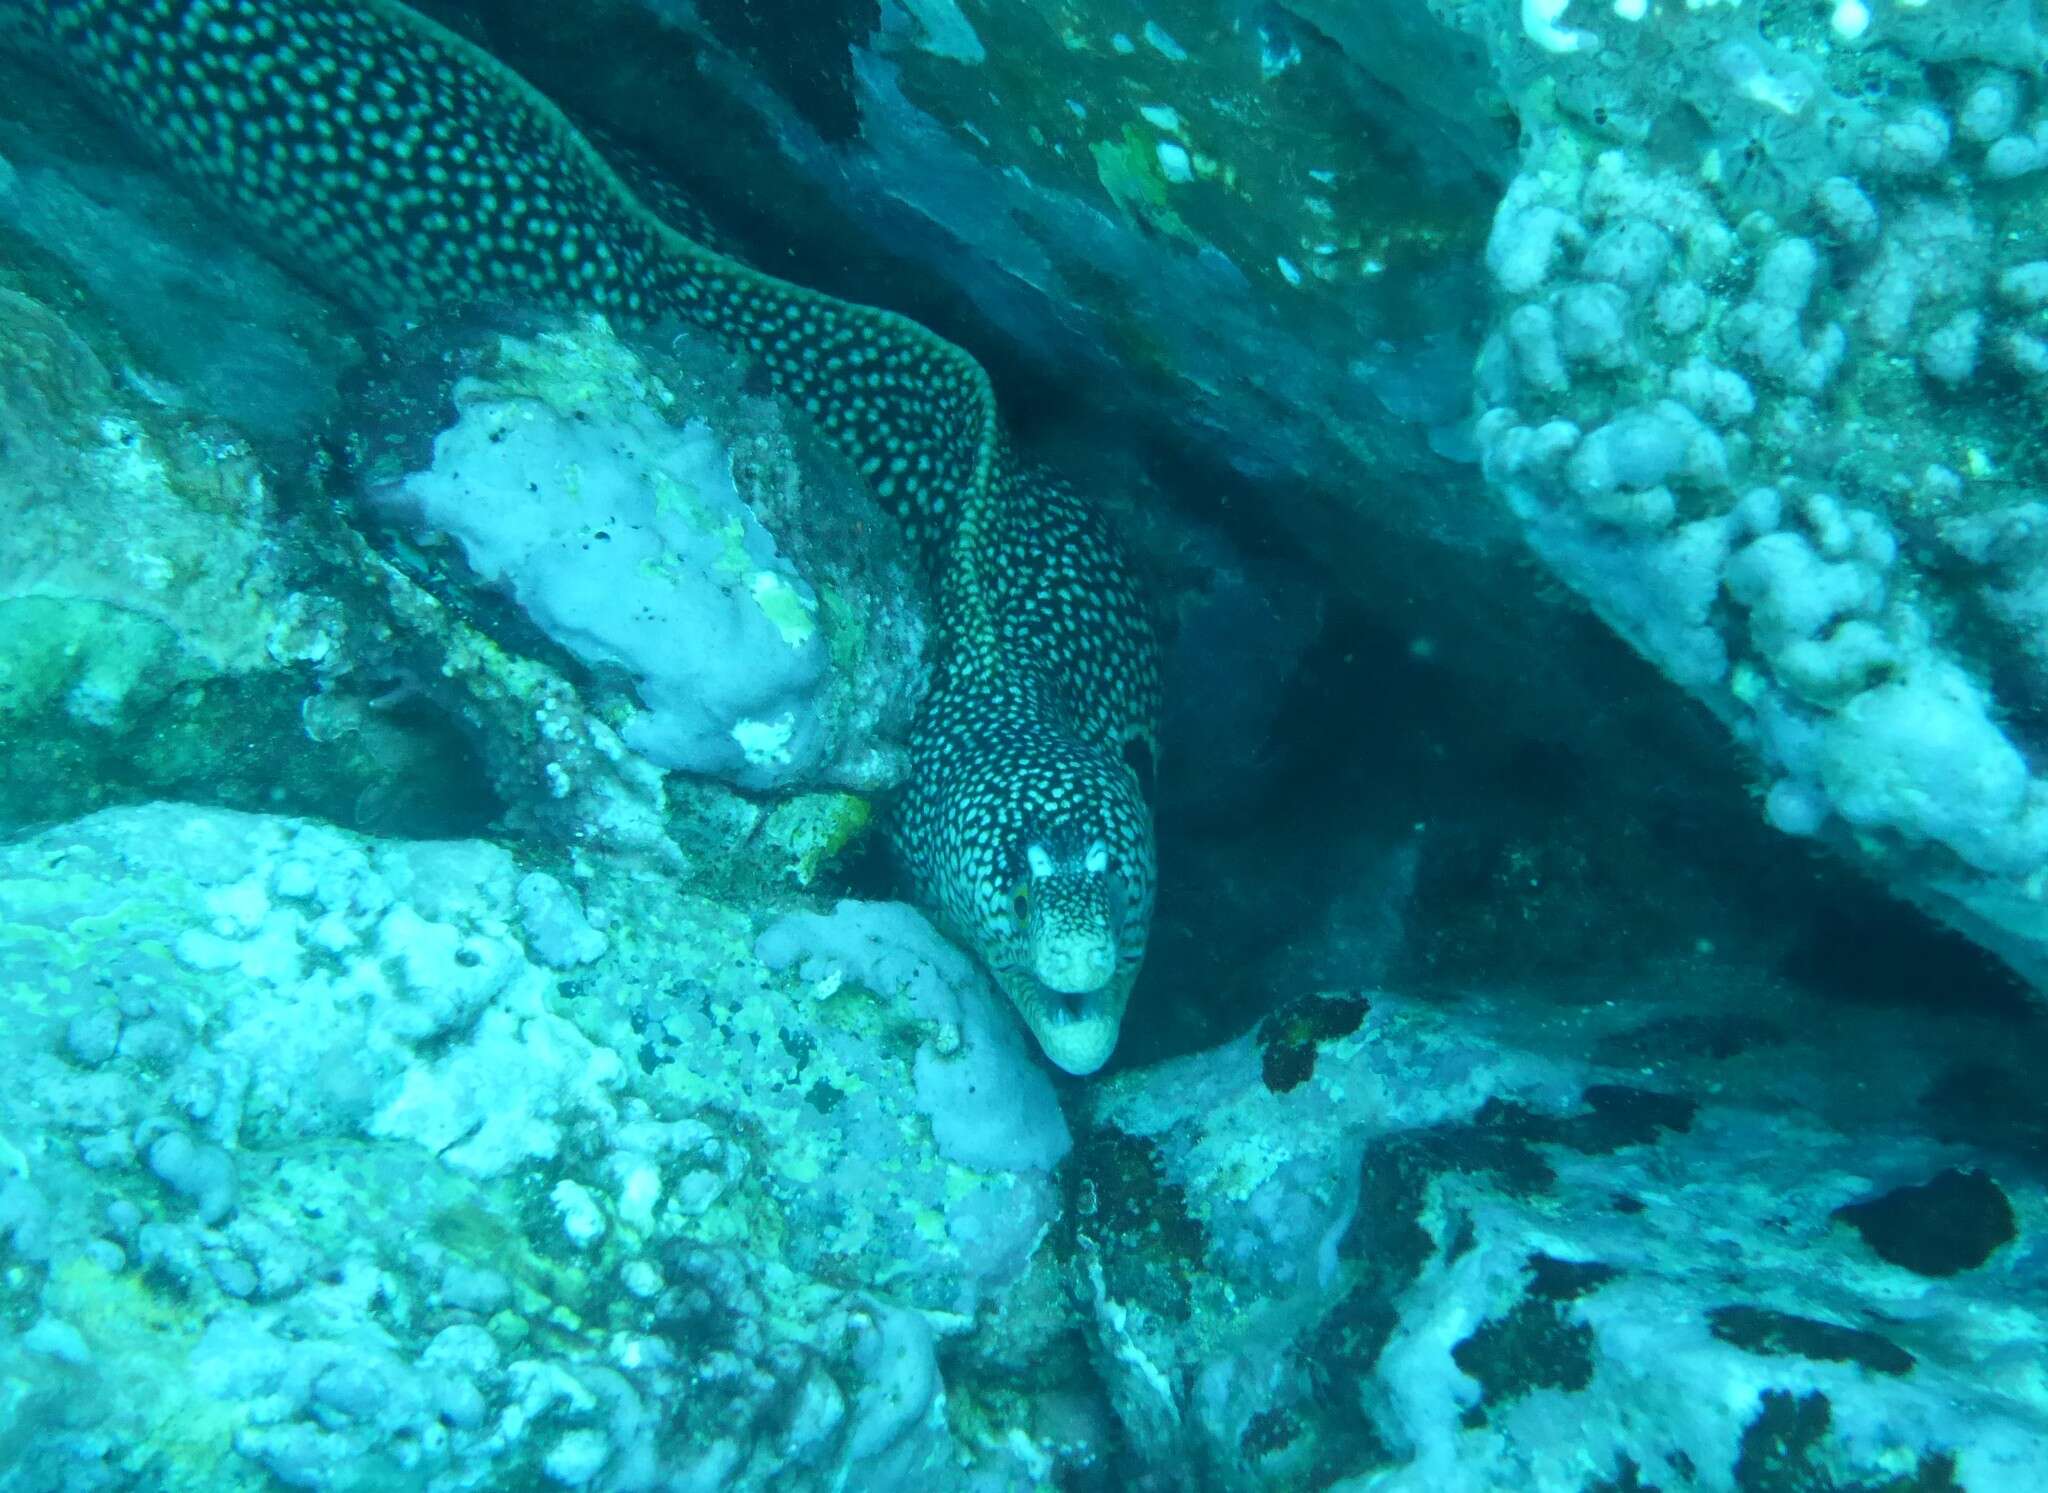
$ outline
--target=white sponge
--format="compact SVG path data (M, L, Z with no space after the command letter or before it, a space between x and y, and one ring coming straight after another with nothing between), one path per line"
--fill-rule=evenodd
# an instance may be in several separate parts
M379 495L386 507L455 538L478 576L504 588L541 629L587 664L623 671L645 708L622 733L630 746L660 766L724 777L745 787L773 787L815 768L826 747L819 711L829 673L827 651L816 626L817 599L736 493L724 445L701 420L675 425L645 404L608 402L586 419L544 400L466 384L455 391L461 417L436 439L433 464Z

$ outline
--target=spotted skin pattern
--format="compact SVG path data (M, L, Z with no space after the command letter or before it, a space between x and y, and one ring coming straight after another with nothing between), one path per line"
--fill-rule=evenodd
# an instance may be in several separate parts
M296 268L360 309L418 314L478 300L601 313L633 325L673 317L701 327L755 361L895 512L938 581L941 642L933 687L912 737L913 777L892 831L922 898L980 953L1055 1064L1091 1073L1110 1055L1149 932L1154 878L1149 786L1159 694L1149 614L1101 517L1066 485L1010 456L985 372L970 356L901 315L831 298L758 272L685 236L656 216L552 103L479 47L390 0L12 0L0 7L165 163Z
M950 925L968 934L1050 1058L1072 1074L1093 1073L1110 1055L1146 949L1155 889L1152 822L1145 794L1155 768L1159 687L1149 612L1099 515L1063 482L1006 464L997 479L993 521L984 537L983 599L991 633L987 644L947 652L913 737L910 781L894 832L919 888Z

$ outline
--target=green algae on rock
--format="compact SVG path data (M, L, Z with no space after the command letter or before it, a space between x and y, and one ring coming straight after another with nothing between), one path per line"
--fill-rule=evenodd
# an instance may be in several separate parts
M270 478L245 445L198 432L122 388L122 369L35 293L0 288L0 365L6 366L7 396L0 405L0 659L0 735L9 765L0 787L0 826L48 822L106 804L175 794L252 807L286 804L346 823L475 826L485 809L461 781L467 755L445 729L400 715L368 714L349 735L320 739L301 730L304 708L349 670L351 641L340 604L296 560Z

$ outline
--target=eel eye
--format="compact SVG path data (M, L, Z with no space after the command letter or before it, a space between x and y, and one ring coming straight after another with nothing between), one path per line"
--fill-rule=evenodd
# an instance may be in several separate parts
M1010 906L1015 917L1021 922L1027 913L1031 898L1031 884L1028 880L1018 884L1010 896Z

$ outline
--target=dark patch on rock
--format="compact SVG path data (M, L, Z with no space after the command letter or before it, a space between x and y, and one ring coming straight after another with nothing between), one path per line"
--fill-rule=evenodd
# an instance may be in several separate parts
M1639 1464L1625 1454L1619 1457L1613 1476L1600 1479L1586 1486L1585 1493L1661 1493L1659 1486L1641 1481Z
M1426 1162L1429 1170L1492 1174L1513 1196L1528 1197L1547 1191L1556 1181L1555 1171L1536 1149L1536 1144L1556 1141L1558 1123L1519 1104L1495 1098L1485 1101L1467 1124L1441 1127L1402 1138L1399 1144L1413 1148L1419 1161Z
M1761 1395L1758 1413L1744 1431L1734 1475L1737 1486L1749 1493L1800 1493L1828 1485L1821 1470L1813 1466L1813 1457L1831 1422L1831 1404L1825 1395L1815 1391L1799 1397L1787 1391L1771 1390Z
M1430 1178L1440 1167L1426 1143L1428 1136L1409 1136L1369 1150L1361 1162L1359 1199L1353 1221L1339 1246L1340 1256L1356 1264L1359 1279L1324 1319L1314 1334L1314 1360L1326 1362L1338 1376L1354 1375L1359 1383L1370 1371L1398 1320L1391 1305L1417 1276L1434 1251L1434 1240L1420 1222Z
M1537 1252L1528 1261L1533 1275L1528 1295L1555 1302L1564 1302L1578 1299L1613 1279L1618 1273L1614 1267L1602 1263L1563 1260Z
M1771 1390L1762 1394L1758 1413L1745 1430L1734 1471L1735 1486L1743 1493L1966 1493L1954 1477L1954 1457L1943 1454L1918 1459L1912 1471L1888 1477L1845 1481L1829 1456L1826 1441L1833 1414L1828 1398L1818 1391L1796 1396L1791 1391Z
M1694 1101L1673 1095L1621 1085L1593 1085L1583 1092L1588 1112L1556 1122L1556 1142L1587 1155L1605 1155L1627 1147L1653 1143L1661 1130L1688 1131L1699 1107Z
M1513 1183L1523 1195L1546 1189L1555 1179L1553 1170L1533 1149L1540 1144L1560 1145L1585 1155L1606 1155L1630 1146L1653 1143L1662 1130L1688 1130L1698 1109L1694 1100L1623 1085L1593 1085L1583 1092L1586 1111L1568 1117L1545 1116L1512 1101L1489 1099L1477 1111L1470 1126L1460 1132L1438 1131L1437 1135L1463 1134L1467 1148L1493 1153L1491 1164L1459 1167L1464 1170L1494 1170ZM1511 1150L1521 1152L1514 1165L1508 1165Z
M1464 1214L1459 1217L1444 1251L1445 1263L1453 1263L1471 1250L1477 1243L1476 1228L1469 1214Z
M1708 1316L1713 1335L1746 1351L1764 1356L1790 1356L1829 1362L1853 1362L1872 1372L1896 1376L1907 1373L1915 1366L1914 1356L1882 1336L1869 1331L1745 1304L1715 1308Z
M1321 1043L1351 1035L1360 1028L1370 1005L1362 995L1311 995L1295 1000L1266 1017L1257 1029L1257 1040L1262 1050L1262 1078L1268 1090L1284 1094L1306 1081L1314 1072L1317 1050Z
M808 1064L815 1050L815 1039L801 1029L783 1026L778 1029L777 1035L784 1048L790 1055L798 1071Z
M644 1072L653 1073L673 1062L682 1044L679 1036L668 1028L666 1012L678 1003L675 992L667 989L649 990L647 1001L632 1011L629 1017L630 1028L641 1039L636 1060Z
M1318 1476L1311 1486L1323 1486L1399 1460L1359 1401L1356 1387L1366 1381L1399 1321L1394 1305L1431 1257L1436 1243L1420 1222L1430 1179L1447 1164L1439 1153L1467 1138L1461 1130L1403 1135L1368 1150L1361 1162L1359 1199L1353 1222L1340 1244L1340 1253L1356 1272L1351 1286L1305 1338L1303 1355L1314 1389L1311 1429L1316 1443Z
M829 1114L842 1103L845 1097L843 1092L824 1079L817 1079L806 1093L805 1101L821 1115Z
M1897 1188L1874 1199L1838 1207L1832 1216L1850 1224L1881 1259L1925 1276L1944 1277L1982 1266L1997 1249L2017 1238L2016 1217L2003 1190L1985 1173L1950 1168L1923 1184Z
M1590 1384L1594 1369L1591 1327L1566 1317L1569 1304L1614 1276L1613 1268L1600 1263L1564 1261L1540 1253L1529 1257L1532 1279L1523 1299L1505 1314L1488 1320L1452 1348L1452 1355L1459 1368L1482 1385L1482 1402L1469 1409L1461 1419L1468 1428L1486 1424L1488 1409L1502 1406L1543 1387L1578 1393Z
M1529 1197L1549 1191L1557 1177L1538 1147L1573 1139L1583 1146L1613 1147L1616 1133L1642 1134L1645 1113L1672 1122L1686 1101L1615 1088L1588 1097L1589 1113L1561 1121L1500 1098L1489 1100L1465 1123L1393 1136L1369 1148L1361 1161L1358 1208L1338 1252L1354 1273L1352 1286L1304 1341L1303 1356L1328 1391L1318 1397L1313 1430L1332 1481L1396 1459L1359 1405L1353 1387L1369 1378L1398 1321L1394 1306L1437 1250L1437 1242L1421 1222L1433 1179L1448 1173L1488 1176L1508 1196ZM1528 1315L1478 1335L1474 1361L1499 1362L1503 1376L1518 1349L1547 1352L1558 1372L1570 1374L1574 1344L1589 1367L1590 1336L1558 1320L1559 1307L1611 1277L1610 1266L1567 1262L1540 1255L1533 1257ZM1468 1217L1447 1222L1444 1252L1451 1258L1472 1248L1477 1236ZM1536 1341L1547 1328L1558 1341Z
M1358 1388L1377 1359L1398 1320L1377 1274L1351 1288L1305 1340L1304 1361L1313 1396L1295 1409L1314 1445L1313 1475L1306 1486L1321 1488L1400 1462L1400 1456L1384 1437L1361 1401Z
M1290 1414L1276 1408L1270 1408L1252 1415L1240 1440L1240 1450L1247 1461L1254 1462L1293 1443L1300 1434L1300 1425Z
M1164 1319L1182 1323L1190 1318L1189 1284L1208 1251L1207 1233L1189 1213L1185 1187L1168 1179L1155 1142L1104 1124L1079 1135L1068 1170L1068 1214L1078 1232L1100 1240L1106 1290L1113 1299L1138 1303Z

